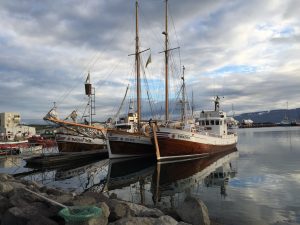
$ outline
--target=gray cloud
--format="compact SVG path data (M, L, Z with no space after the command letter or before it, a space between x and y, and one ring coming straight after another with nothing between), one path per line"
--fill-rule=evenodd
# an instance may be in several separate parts
M114 114L124 94L126 85L134 80L134 58L126 56L134 51L134 1L129 2L120 0L106 1L39 1L34 0L21 2L5 1L0 2L0 27L2 31L0 35L0 95L5 97L0 100L0 111L20 111L24 118L40 119L55 100L66 115L71 109L85 104L83 89L83 84L87 71L91 72L92 79L97 91L97 111L98 119L103 119ZM299 107L299 93L300 51L299 39L300 29L297 8L298 2L291 0L283 2L277 1L227 1L192 0L186 1L170 0L169 10L171 14L169 26L171 47L181 46L180 53L181 61L178 57L178 51L173 51L175 68L171 67L171 77L177 80L170 82L178 88L180 84L180 62L186 66L186 77L189 97L194 90L195 104L198 109L211 108L213 96L217 94L225 97L223 101L224 109L229 111L233 103L237 112L264 110L285 107L285 102L289 101L291 107ZM152 1L140 0L140 15L141 49L151 48L152 62L146 71L151 94L159 109L163 98L163 55L157 53L163 50L163 36L164 24L163 20L164 6L163 1ZM144 64L149 53L143 53ZM129 97L135 96L133 90ZM244 71L249 67L251 71Z

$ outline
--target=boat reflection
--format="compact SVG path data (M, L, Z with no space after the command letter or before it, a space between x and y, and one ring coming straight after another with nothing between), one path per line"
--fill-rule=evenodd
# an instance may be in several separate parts
M204 187L220 186L221 194L222 196L226 196L226 186L230 178L234 177L236 173L236 168L233 168L231 161L238 157L238 150L235 148L227 152L210 157L194 160L165 164L158 164L152 180L151 190L153 194L153 201L155 205L160 205L163 207L172 207L179 204L184 200L185 196L194 194L199 196L199 188ZM177 203L173 202L175 197L177 199Z
M102 192L109 194L116 194L118 198L136 203L148 205L157 205L172 206L180 203L180 201L174 202L174 198L179 198L183 200L186 195L191 194L199 194L204 187L220 187L221 196L226 196L226 186L230 178L234 177L236 173L236 169L232 166L231 161L239 156L236 149L224 153L215 155L212 157L172 163L160 164L156 163L155 159L151 158L107 159L95 162L86 162L86 163L61 166L57 168L49 168L37 169L15 175L17 176L36 181L49 186L59 187L69 191L83 192L87 191Z

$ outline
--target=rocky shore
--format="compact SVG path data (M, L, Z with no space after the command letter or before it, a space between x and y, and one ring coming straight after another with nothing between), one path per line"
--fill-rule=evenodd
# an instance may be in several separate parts
M24 180L19 180L7 174L0 174L0 225L53 225L74 224L66 221L61 217L58 214L62 207L56 204L38 196L30 192L31 191L59 203L68 206L95 206L102 209L101 216L88 221L75 223L75 224L101 225L109 224L114 225L144 224L151 225L172 225L203 224L207 225L211 224L208 214L207 208L201 200L195 198L189 197L183 202L180 207L173 210L161 210L156 208L152 208L120 200L113 196L109 197L101 193L90 192L86 192L80 195L77 195L57 189L44 186L35 182Z

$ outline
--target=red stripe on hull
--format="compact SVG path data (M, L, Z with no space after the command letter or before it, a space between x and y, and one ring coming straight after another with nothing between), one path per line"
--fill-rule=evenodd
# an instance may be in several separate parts
M0 146L0 150L12 149L16 149L30 147L30 144L26 142L24 143L15 143L11 144L9 143L1 144Z
M78 152L94 150L106 149L106 145L92 144L81 143L69 142L57 142L58 150L61 152Z
M236 143L228 145L212 145L194 142L165 138L161 138L163 139L158 139L159 148L161 157L167 157L178 156L191 155L208 154L212 154L227 151L236 147ZM152 138L152 143L154 143L154 141Z
M136 156L143 155L151 155L151 154L155 155L155 151L152 145L146 144L141 144L129 142L113 141L109 141L111 152L112 154L125 155L138 155Z

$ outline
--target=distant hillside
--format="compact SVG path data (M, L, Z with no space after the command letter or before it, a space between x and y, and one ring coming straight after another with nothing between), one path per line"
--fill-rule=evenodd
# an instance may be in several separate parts
M300 120L300 108L295 108L297 109L289 109L291 110L281 109L277 110L265 111L258 112L244 113L236 116L235 119L236 119L241 122L242 120L246 119L250 119L254 121L256 123L265 123L269 122L274 123L279 123L284 117L285 115L285 113L290 120L291 121L296 120Z

